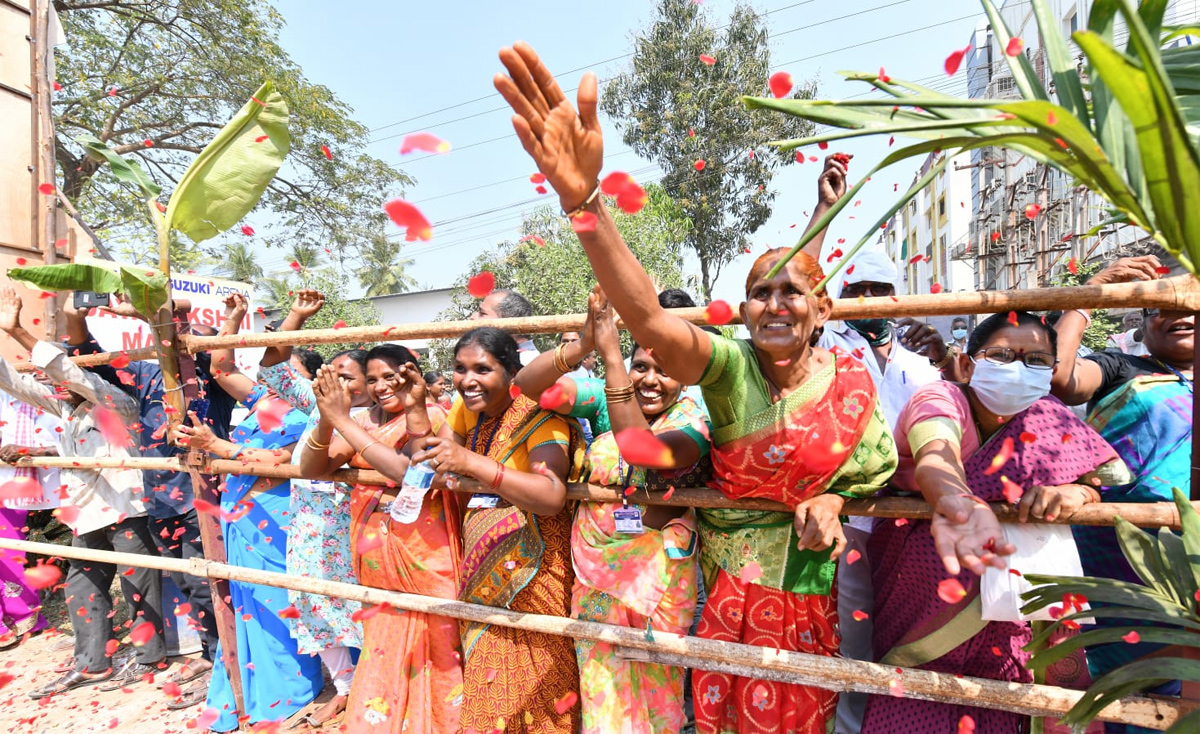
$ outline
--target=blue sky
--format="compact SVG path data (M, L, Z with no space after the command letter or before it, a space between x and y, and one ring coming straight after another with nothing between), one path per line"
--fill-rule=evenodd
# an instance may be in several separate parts
M620 0L588 5L539 0L504 3L469 2L412 4L374 0L334 3L311 0L285 0L278 5L287 23L281 42L311 80L329 87L355 109L355 117L373 130L371 152L415 177L417 184L403 193L435 223L433 240L404 245L404 253L417 261L411 272L426 287L447 287L478 253L516 235L522 213L557 201L553 194L538 199L526 177L536 169L513 135L507 109L490 82L501 68L495 52L518 38L532 43L567 90L574 87L585 70L594 70L602 80L626 67L634 33L653 19L655 4L649 0ZM964 47L981 17L975 0L758 0L753 6L765 14L771 35L772 69L789 71L796 79L816 78L819 97L845 97L864 88L839 80L837 70L875 70L885 65L888 74L960 94L965 88L964 74L946 78L942 62L953 49ZM812 209L819 164L786 167L773 184L779 192L772 219L754 235L755 249L793 243ZM893 183L908 184L919 161L888 170L865 188L861 205L835 225L832 236L856 240L893 200ZM612 122L605 119L606 171L643 169L650 164L625 149ZM452 143L453 151L442 156L398 155L402 135L426 130ZM741 284L752 256L746 254L725 269L714 295L735 303L741 300ZM886 141L858 141L841 147L856 156L850 172L866 170L886 152ZM722 26L734 0L705 0L703 8ZM285 268L276 249L263 257L267 270ZM698 272L694 260L685 262L685 274ZM644 182L657 177L653 170L637 177Z

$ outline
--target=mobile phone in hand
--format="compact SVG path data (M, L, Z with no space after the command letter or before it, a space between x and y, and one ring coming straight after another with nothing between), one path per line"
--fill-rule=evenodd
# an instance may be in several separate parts
M202 423L206 420L210 407L210 400L201 398L197 398L192 400L188 408L188 412L195 413L197 422Z
M110 294L87 291L74 291L73 304L76 310L92 309L101 306L108 306L110 303Z

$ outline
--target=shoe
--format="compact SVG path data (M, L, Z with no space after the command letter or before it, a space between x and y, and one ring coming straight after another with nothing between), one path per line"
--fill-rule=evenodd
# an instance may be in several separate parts
M50 683L29 693L30 698L37 700L59 694L73 689L98 685L111 679L113 675L111 667L103 676L95 678L90 678L77 671L71 671Z
M171 664L165 660L158 663L152 664L141 663L130 657L117 671L112 678L99 687L100 691L104 692L117 690L137 683L148 675L156 675L166 669Z
M206 701L210 678L211 671L205 671L198 682L182 692L179 697L168 702L165 707L169 710L180 710L190 708Z

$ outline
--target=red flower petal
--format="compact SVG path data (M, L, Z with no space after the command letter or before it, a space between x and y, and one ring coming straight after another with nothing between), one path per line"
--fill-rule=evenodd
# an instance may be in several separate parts
M1011 459L1014 451L1014 440L1010 437L1006 437L1003 442L1000 449L993 458L989 467L984 470L984 475L990 475L995 473Z
M484 271L468 279L467 289L469 294L474 297L482 299L491 293L495 287L495 278L494 274L488 271Z
M46 195L51 195L55 194L56 189L54 184L48 183L43 183L38 186L38 190L41 194Z
M947 578L939 582L938 587L938 595L941 600L948 604L956 604L968 594L960 582L955 578Z
M209 729L212 724L216 722L220 714L216 708L210 707L206 707L195 720L195 729L205 730Z
M1023 488L1010 480L1002 474L1000 478L1003 488L1003 495L1006 501L1013 504L1019 502L1024 493Z
M705 64L710 66L716 63L716 59L710 55L704 54L699 55L699 60Z
M948 56L944 63L944 68L948 76L952 76L956 73L962 62L965 55L973 49L973 44L963 49L955 51Z
M1067 264L1067 268L1069 272L1073 275L1077 275L1079 271L1078 264L1075 258L1072 257Z
M253 236L255 234L255 230L251 226L247 225L243 225L241 228L241 232L245 235L249 236Z
M963 715L958 723L958 730L957 734L973 734L976 728L974 719L969 715Z
M883 83L891 83L891 78L885 73L885 69L882 65L879 70L878 76L878 80Z
M24 574L25 579L29 586L35 589L46 589L51 587L58 583L62 575L58 567L51 564L46 564L39 562L39 564L25 569Z
M1127 643L1132 644L1136 644L1140 641L1140 637L1139 633L1135 630L1131 630L1130 632L1122 636L1122 639Z
M573 691L569 691L555 702L555 710L560 715L565 714L575 706L578 700L578 694Z
M292 270L298 273L302 270L301 264L297 261L293 261L288 265Z
M345 328L349 325L343 320L339 320L331 327L334 329L340 329Z
M532 241L540 247L545 247L545 241L539 235L526 235L518 241L521 242Z
M521 395L521 390L519 386L515 384L511 384L509 389L510 397L514 400Z
M1041 206L1037 204L1028 204L1025 209L1025 214L1026 218L1031 220L1035 219L1041 210Z
M259 403L255 411L259 426L266 434L282 428L284 418L291 409L290 405L282 399L269 399Z
M162 689L164 693L170 699L178 698L182 692L181 688L177 683L170 681L166 681L163 686Z
M330 150L326 145L322 145L321 150L324 155L327 159L327 160L333 161L333 156Z
M278 613L279 618L284 619L299 619L301 615L300 611L293 603Z
M583 211L571 219L572 228L576 233L589 232L594 232L597 225L597 217L591 212Z
M930 289L931 294L938 294L942 291L942 287L939 283L935 282L931 284Z
M153 624L149 622L143 622L134 626L130 632L130 640L135 647L142 647L155 637L155 629Z
M1052 126L1058 124L1058 119L1055 113L1052 111L1047 114L1047 124Z
M740 581L744 584L752 584L763 575L761 565L752 561L744 566L741 570L739 575Z
M541 184L546 182L546 178L544 174L539 172L532 174L529 178L530 182L534 184Z
M851 549L846 555L846 561L847 565L852 565L861 559L861 553L855 549Z
M126 367L130 364L130 359L127 352L121 352L110 361L110 366L116 369L122 369Z
M402 156L415 151L422 151L435 154L441 154L449 152L451 148L451 144L427 132L408 134L403 138L399 151Z
M261 143L269 139L269 135L262 135L257 137L256 136L255 142L257 143Z
M1008 316L1007 320L1010 325L1015 328L1018 326L1018 319L1015 311L1011 311Z
M418 240L426 241L432 238L432 228L427 218L413 205L402 199L394 199L384 204L384 210L395 225L406 230L405 240L409 242Z
M769 82L769 86L772 93L775 98L782 98L786 96L791 92L793 85L793 79L790 73L783 71L779 71L770 76Z
M854 610L852 613L852 617L857 621L863 621L869 618L869 614L861 610Z
M615 437L621 456L631 465L657 469L669 468L673 464L674 458L670 448L654 435L648 428L627 428L617 433Z
M1170 268L1165 266L1160 266L1155 268L1155 272L1160 275L1166 275L1170 273Z
M541 408L550 411L554 411L568 401L564 388L560 383L555 383L543 392L539 399L539 404Z
M535 192L540 195L544 195L548 194L548 190L544 185L540 185L535 187Z
M990 236L992 242L995 242L999 240L1001 236L1000 232L993 232Z
M1010 57L1014 57L1021 54L1025 45L1023 39L1019 37L1011 37L1007 45L1005 51L1006 55Z
M706 166L706 162L702 159L695 161L694 168L697 171L703 171Z
M708 323L712 325L718 326L726 324L731 320L733 315L732 310L728 303L723 300L715 300L708 304L705 311L705 318Z

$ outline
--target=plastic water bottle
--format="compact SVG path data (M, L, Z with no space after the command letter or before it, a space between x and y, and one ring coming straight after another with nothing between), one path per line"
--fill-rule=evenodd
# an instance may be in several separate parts
M400 492L392 506L390 514L391 518L398 523L407 524L413 523L419 516L425 494L430 489L435 472L429 462L422 462L418 464L410 464L403 479Z

